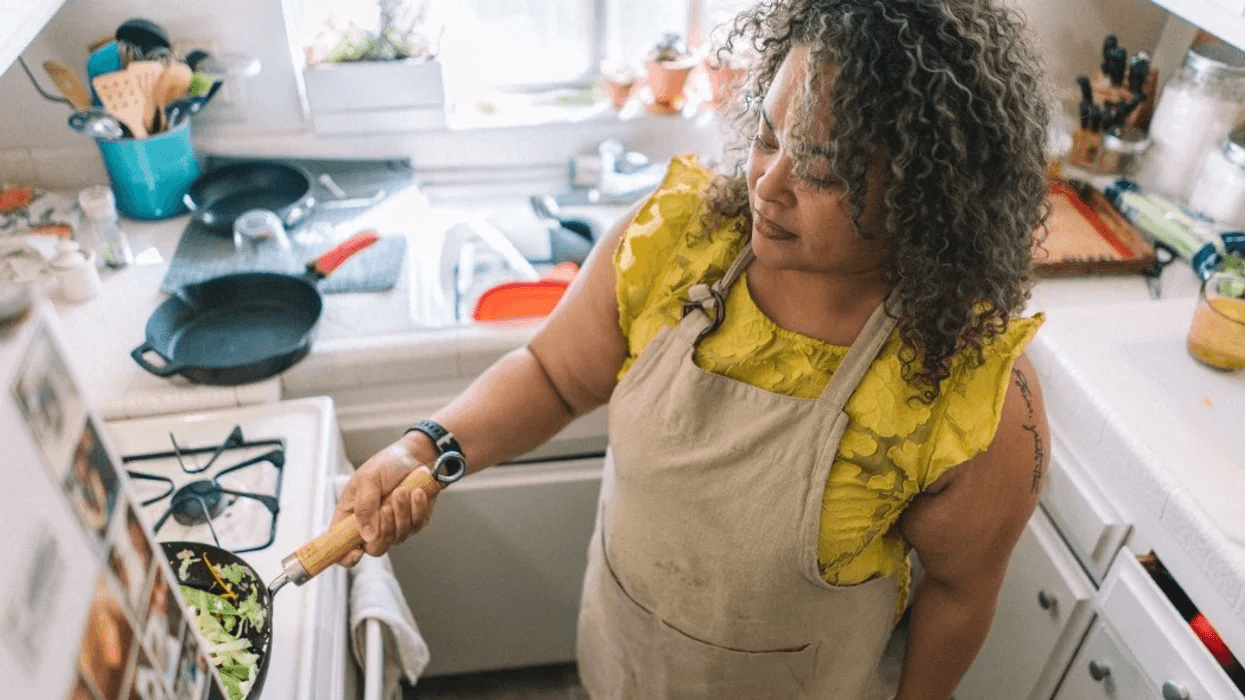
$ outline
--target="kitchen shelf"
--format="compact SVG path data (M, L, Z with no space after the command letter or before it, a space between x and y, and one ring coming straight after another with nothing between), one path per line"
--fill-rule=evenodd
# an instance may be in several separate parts
M62 5L65 0L0 0L0 74L6 72Z
M1245 0L1151 0L1156 4L1179 16L1188 22L1209 32L1241 49L1245 50Z

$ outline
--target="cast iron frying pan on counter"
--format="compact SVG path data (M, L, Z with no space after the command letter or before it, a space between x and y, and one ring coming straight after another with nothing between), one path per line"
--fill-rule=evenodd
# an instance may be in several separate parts
M316 284L358 252L375 243L379 237L375 231L362 231L309 263L305 273L298 275L267 272L233 273L184 286L162 302L147 320L145 341L130 353L135 362L156 376L169 377L177 373L199 384L230 386L258 381L278 374L302 359L310 350L324 303ZM154 364L145 357L152 351L165 361L161 367Z

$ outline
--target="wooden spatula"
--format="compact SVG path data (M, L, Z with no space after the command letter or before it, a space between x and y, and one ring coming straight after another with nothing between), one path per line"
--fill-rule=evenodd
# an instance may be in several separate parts
M44 68L62 94L76 110L85 110L92 108L92 99L85 85L77 75L66 65L58 61L48 60L43 63Z
M140 88L136 75L125 70L97 75L93 78L92 83L101 103L105 109L125 125L135 138L145 138L149 133L146 124L150 104L147 94Z
M162 131L168 128L165 106L170 102L186 95L189 89L192 76L192 71L187 64L179 62L173 62L160 75L154 87L152 100L154 108L154 131Z
M154 104L156 85L165 68L163 63L156 61L141 60L130 62L124 70L133 75L138 89L144 97L147 108L144 112L144 127L150 133L156 130L154 122L154 110L150 108Z

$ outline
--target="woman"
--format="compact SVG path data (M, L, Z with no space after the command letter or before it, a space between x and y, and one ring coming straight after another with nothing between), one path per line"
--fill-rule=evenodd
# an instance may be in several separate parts
M1039 97L1039 71L1011 14L986 0L794 0L757 8L736 21L735 35L758 53L746 104L746 161L717 177L690 158L675 159L663 184L598 245L560 304L527 344L494 365L434 420L456 436L471 470L532 450L582 413L609 401L611 447L584 587L578 643L579 672L593 698L885 698L875 669L897 615L908 599L908 550L916 549L925 572L915 591L898 698L949 698L988 630L1009 555L1036 503L1048 453L1041 390L1022 350L1041 322L1015 316L1027 300L1032 234L1043 217L1045 108ZM433 505L423 493L399 490L382 506L380 497L418 465L430 465L454 441L423 425L365 463L347 487L336 515L357 514L369 554L379 554L427 524Z

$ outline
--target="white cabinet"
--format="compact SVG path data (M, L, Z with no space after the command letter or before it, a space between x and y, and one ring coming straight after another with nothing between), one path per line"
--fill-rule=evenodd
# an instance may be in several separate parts
M1057 427L1052 428L1051 461L1041 499L1042 505L1076 557L1095 584L1100 584L1130 530L1128 523L1093 481L1084 465L1064 442Z
M1162 700L1163 696L1148 688L1138 664L1127 650L1127 646L1104 620L1097 620L1068 670L1067 675L1053 700Z
M1114 566L1100 593L1099 615L1058 690L1054 700L1229 700L1240 700L1241 695L1129 550L1125 549Z
M1151 0L1156 4L1181 17L1192 24L1212 32L1216 36L1245 50L1245 0Z
M1039 509L1030 520L1012 555L990 632L977 658L955 692L955 700L1042 699L1049 698L1089 624L1094 586L1070 554L1044 513Z
M498 466L467 476L440 495L428 530L402 544L391 558L397 578L432 654L425 675L434 676L573 661L582 580L601 482L602 458L594 458Z
M0 0L0 74L5 72L61 6L65 0Z

